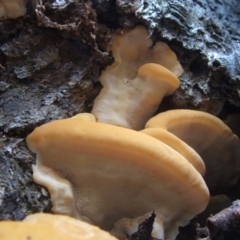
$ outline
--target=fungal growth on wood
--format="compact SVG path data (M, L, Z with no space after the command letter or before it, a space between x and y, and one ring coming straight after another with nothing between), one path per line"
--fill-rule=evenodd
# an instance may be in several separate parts
M148 38L147 31L143 26L138 26L134 29L123 33L123 35L115 34L113 39L112 52L116 62L103 71L100 77L100 81L103 86L102 90L95 100L92 112L97 118L99 122L107 123L137 130L142 129L147 120L152 117L164 97L172 94L180 85L178 78L182 74L183 70L174 52L163 42L158 42L152 48L152 41Z
M173 134L160 128L152 127L153 128L148 128L141 130L141 132L153 137L168 145L168 146L172 148L178 152L188 160L196 169L202 176L205 174L205 165L202 159L196 151L183 141L179 138L177 137Z
M219 194L224 193L233 186L235 185L240 175L240 145L239 138L235 135L233 133L229 127L216 117L210 114L204 112L191 110L171 110L159 114L149 120L146 124L146 128L160 128L174 135L183 141L196 151L201 157L206 167L206 174L204 178L211 193L214 194Z
M240 155L239 140L223 122L210 114L191 110L171 110L153 117L163 97L172 94L180 85L178 78L182 73L182 69L174 54L165 43L158 43L151 49L152 41L147 38L147 32L144 27L138 26L134 30L126 32L122 35L115 35L112 48L115 62L102 73L100 80L103 86L99 95L95 100L92 113L83 113L67 119L54 121L43 125L35 129L27 138L27 144L30 150L37 155L36 165L33 166L33 176L35 182L46 187L50 194L54 213L68 215L86 221L112 233L119 239L125 239L136 232L140 224L150 217L153 211L156 215L151 234L152 238L175 240L179 226L185 226L195 216L205 209L209 200L209 188L211 193L216 194L224 192L234 185L239 177L240 171Z
M121 240L137 231L138 225L151 215L152 211L157 215L153 227L152 236L158 239L169 239L174 240L178 232L178 227L186 225L190 219L204 210L208 203L209 193L200 173L179 153L160 141L146 134L117 126L86 120L86 115L82 118L80 113L77 117L52 122L37 128L27 138L27 143L30 150L37 154L37 162L33 169L35 182L44 186L49 190L53 206L53 212L69 215L92 223L103 229L110 231Z

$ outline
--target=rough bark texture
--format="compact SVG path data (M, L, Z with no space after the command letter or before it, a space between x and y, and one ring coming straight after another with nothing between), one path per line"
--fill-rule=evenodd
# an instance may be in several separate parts
M237 240L240 239L240 231L239 227L240 223L240 200L238 200L233 202L232 206L228 208L223 210L217 214L208 218L207 223L207 224L209 231L210 239L214 239L218 240L225 239Z
M176 53L184 69L181 88L171 97L165 100L162 109L173 108L194 108L210 112L216 115L221 112L239 112L240 102L240 44L240 34L238 30L240 25L240 6L237 0L165 0L131 0L95 0L89 1L61 0L44 0L38 2L33 0L28 6L28 14L22 18L0 21L0 155L0 219L21 219L32 212L45 211L50 212L51 204L47 191L33 182L31 166L34 162L34 157L27 149L24 139L35 127L52 120L69 117L79 112L90 111L93 100L100 90L98 79L102 69L113 61L110 51L111 37L111 31L135 27L136 24L143 24L148 27L150 35L155 42L160 40L167 42Z

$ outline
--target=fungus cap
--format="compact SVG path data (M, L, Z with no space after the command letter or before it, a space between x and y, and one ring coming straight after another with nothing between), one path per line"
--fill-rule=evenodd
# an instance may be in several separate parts
M29 239L38 240L96 240L117 240L115 237L110 235L109 233L102 230L97 227L85 222L72 218L68 216L48 214L44 213L38 213L27 216L23 221L0 221L0 239L3 240L14 240L12 239L23 240Z
M182 75L183 69L177 59L176 55L170 48L166 43L158 41L153 47L153 43L149 36L147 30L144 26L138 25L134 29L130 30L124 30L121 34L117 33L113 34L112 49L114 60L115 58L115 63L110 66L106 69L110 72L114 71L121 78L126 77L130 79L136 77L139 67L147 63L156 63L161 65L165 67L175 74L178 77ZM105 79L99 79L104 86Z
M161 128L175 135L195 150L200 155L204 162L206 167L206 174L204 178L212 194L219 194L223 193L237 182L240 174L240 145L238 137L232 133L232 131L218 118L210 114L204 112L192 110L171 110L159 114L149 120L146 124L146 128Z
M202 159L196 151L180 139L173 134L169 132L159 128L148 128L141 130L141 132L151 136L159 140L164 143L178 152L188 160L202 176L205 174L205 166Z
M27 0L1 0L0 3L0 19L11 18L15 19L26 14L26 6Z
M147 79L151 79L151 84L159 89L159 91L164 91L165 95L164 93L163 97L166 96L173 94L174 91L180 86L180 82L179 80L171 71L164 67L159 64L153 63L149 63L141 66L138 71L138 77L140 78ZM161 89L164 88L163 90Z
M138 71L138 75L134 79L123 81L115 76L109 76L109 81L112 80L111 84L106 84L94 102L92 112L97 118L99 122L107 123L124 127L136 130L139 130L143 128L148 119L152 117L164 97L173 93L180 85L180 81L174 74L164 67L158 64L152 63L148 63L141 66Z
M166 232L157 234L161 238L164 234L169 237L173 232L176 236L178 226L186 224L191 218L205 209L209 198L208 190L201 176L186 159L170 147L148 135L128 129L106 124L84 121L79 117L51 122L35 129L27 138L28 147L37 154L37 162L34 168L34 181L46 187L50 192L54 212L67 214L90 221L94 224L104 229L109 230L113 227L114 223L122 218L134 219L156 210L157 216ZM137 230L132 228L131 232L123 232L130 235Z
M171 94L179 87L180 83L177 78L183 73L183 69L178 61L175 53L163 42L158 42L155 46L151 48L153 44L148 35L146 28L142 26L137 26L129 31L123 31L123 34L114 34L113 39L112 50L115 61L112 65L108 66L102 73L100 77L100 81L103 87L100 93L94 101L92 112L100 122L116 125L137 130L142 129L149 118L152 117L161 102L163 97ZM160 79L166 83L169 81L168 86L162 88L157 83ZM148 105L149 101L153 104ZM157 85L158 89L153 87ZM152 102L153 97L155 101Z
M72 118L81 120L93 122L97 122L97 120L96 118L93 114L89 113L88 113L84 112L86 113L81 113L74 116Z

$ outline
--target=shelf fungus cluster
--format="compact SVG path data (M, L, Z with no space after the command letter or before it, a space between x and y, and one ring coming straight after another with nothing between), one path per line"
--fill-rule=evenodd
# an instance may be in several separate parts
M35 129L27 138L28 148L37 155L37 161L33 168L34 181L46 187L50 192L54 213L65 214L86 221L112 233L119 239L123 239L137 231L138 225L150 216L154 210L156 216L151 237L158 239L167 239L174 240L178 232L178 226L184 226L196 215L202 212L207 206L209 199L209 191L215 191L218 183L225 189L232 186L236 181L240 173L239 152L239 140L220 120L206 113L187 110L173 110L153 116L163 97L173 93L180 84L177 76L181 75L182 69L173 52L163 43L158 43L151 49L152 42L148 39L146 29L140 26L122 35L115 35L113 43L113 52L116 62L105 70L100 78L103 88L94 103L92 113L79 114L72 118L50 122ZM202 176L207 172L205 180Z
M215 116L204 112L191 110L171 110L159 114L149 120L146 125L146 129L142 131L153 136L162 141L163 141L158 133L161 130L170 137L175 139L177 137L182 144L186 144L197 153L198 153L205 165L207 171L204 178L211 194L215 195L224 193L236 184L240 176L240 144L239 139L236 135L232 133L231 129ZM181 153L195 166L196 163L199 167L199 159L197 159L197 163L193 162L194 157L185 154L189 154L189 150L184 149L184 154L181 147ZM179 151L176 147L175 141L172 147ZM167 144L171 145L173 141L168 140ZM178 149L180 144L177 144Z
M22 16L26 14L27 10L26 8L27 0L1 0L0 3L0 20L2 19L11 18L15 19Z

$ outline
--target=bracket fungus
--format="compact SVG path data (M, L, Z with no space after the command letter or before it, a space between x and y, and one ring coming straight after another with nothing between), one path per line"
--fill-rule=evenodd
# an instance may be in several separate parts
M142 26L137 26L134 30L123 32L123 35L115 34L113 40L112 50L115 62L104 71L102 73L100 77L100 81L103 87L100 93L95 100L92 112L100 122L107 123L137 130L142 129L149 118L152 117L161 102L163 97L170 95L179 87L180 83L178 77L182 74L183 70L174 52L163 42L158 42L152 48L152 42L148 37L147 30Z
M12 18L14 19L19 17L25 15L27 10L26 7L27 0L1 0L0 3L0 19Z
M212 195L221 194L225 192L234 185L235 185L240 176L240 143L238 137L232 133L231 129L218 118L208 113L192 110L172 110L158 114L146 123L146 128L160 128L173 134L194 149L202 158L206 167L206 174L204 178Z
M20 240L50 240L48 239L55 240L118 240L107 232L102 230L97 227L85 222L72 218L68 216L61 215L57 215L42 213L38 213L27 216L23 221L0 221L0 240L11 240L15 239Z
M178 227L186 225L191 218L204 210L208 203L209 193L205 183L200 174L185 158L176 151L160 141L144 133L113 125L95 122L94 118L90 121L91 117L79 114L77 117L54 121L36 128L27 138L27 143L30 150L37 154L36 164L33 168L35 182L44 186L49 190L53 206L52 212L66 214L90 222L105 230L110 231L120 239L125 239L127 235L136 232L139 223L150 216L153 210L156 215L152 236L158 239L167 239L174 240L178 231Z
M159 128L147 128L142 130L141 131L141 132L153 137L164 143L178 152L188 160L196 169L201 175L205 175L205 166L202 159L196 151L183 141L179 138L177 137L173 134L169 132Z

